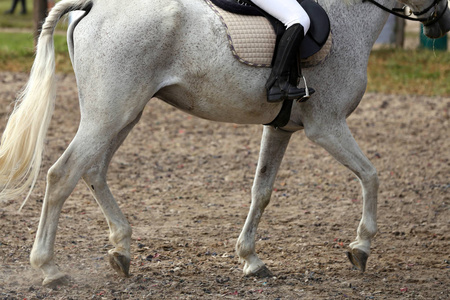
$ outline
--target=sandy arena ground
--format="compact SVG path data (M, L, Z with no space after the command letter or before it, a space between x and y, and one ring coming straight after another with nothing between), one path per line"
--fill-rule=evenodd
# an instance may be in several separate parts
M60 76L56 109L50 128L41 175L31 198L22 212L17 212L22 199L0 202L0 299L316 299L449 299L450 269L450 213L450 153L449 98L368 94L348 122L360 146L378 169L380 180L378 234L375 238L366 273L362 274L352 268L345 255L348 244L354 239L362 208L360 185L355 177L320 148L307 140L302 132L294 134L280 170L271 201L263 217L258 233L257 252L274 274L273 279L244 278L233 247L249 210L251 186L257 160L262 126L248 126L210 122L187 115L157 100L150 101L141 120L113 159L108 176L111 188L133 228L131 278L120 278L108 265L106 253L111 247L108 240L108 227L100 210L84 184L80 182L62 209L55 249L58 265L71 276L69 284L52 289L41 286L42 274L30 267L28 260L38 222L45 186L45 173L61 154L75 134L80 119L74 76ZM25 74L0 73L0 128L2 132L14 97L28 78Z

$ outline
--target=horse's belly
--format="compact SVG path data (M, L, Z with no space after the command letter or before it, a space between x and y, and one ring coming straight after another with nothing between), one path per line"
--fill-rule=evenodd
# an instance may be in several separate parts
M241 96L229 91L227 97L224 92L211 90L203 92L195 93L180 87L171 86L161 90L154 96L185 112L201 118L215 121L242 124L265 124L271 122L279 112L281 105L269 103L265 101L265 90L260 93L259 97Z

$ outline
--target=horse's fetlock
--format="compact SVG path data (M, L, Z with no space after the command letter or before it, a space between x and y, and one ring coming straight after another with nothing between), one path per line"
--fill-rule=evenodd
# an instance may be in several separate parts
M240 259L244 259L244 260L248 257L252 255L254 255L254 246L251 244L244 241L246 240L239 238L236 244L236 252L238 255Z
M130 225L128 224L123 224L119 227L114 225L114 229L111 233L109 237L110 241L115 245L120 244L128 245L129 246L132 233L132 229Z
M370 225L366 224L360 224L360 225L357 232L359 238L365 240L369 240L373 238L376 234L378 229L376 223L374 223Z
M53 254L33 248L30 254L30 263L34 268L38 269L42 268L42 266L46 264L53 259Z

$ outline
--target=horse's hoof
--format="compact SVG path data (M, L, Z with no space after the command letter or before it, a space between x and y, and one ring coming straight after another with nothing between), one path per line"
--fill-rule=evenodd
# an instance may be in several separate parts
M51 277L46 277L43 281L42 285L46 287L53 288L57 287L58 286L68 285L69 283L69 277L66 275L62 273L60 273L56 275Z
M273 275L271 271L264 265L263 266L256 270L256 271L246 275L244 276L249 277L264 278L268 278L273 277Z
M109 260L110 264L115 271L121 276L125 277L129 277L130 258L118 252L113 251L109 253Z
M350 251L351 252L346 252L348 258L352 264L354 266L363 272L365 272L368 255L363 251L356 248L355 248Z

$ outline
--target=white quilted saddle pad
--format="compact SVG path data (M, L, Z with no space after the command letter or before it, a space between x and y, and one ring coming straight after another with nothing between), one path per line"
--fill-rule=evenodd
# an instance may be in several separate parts
M270 67L275 47L276 39L276 35L270 22L265 17L259 16L248 16L231 13L220 8L215 5L209 0L204 0L219 17L226 29L228 39L233 56L241 62L247 65L258 67ZM318 53L306 59L302 60L302 67L306 68L314 66L324 61L328 56L331 50L332 44L331 33L325 45Z

